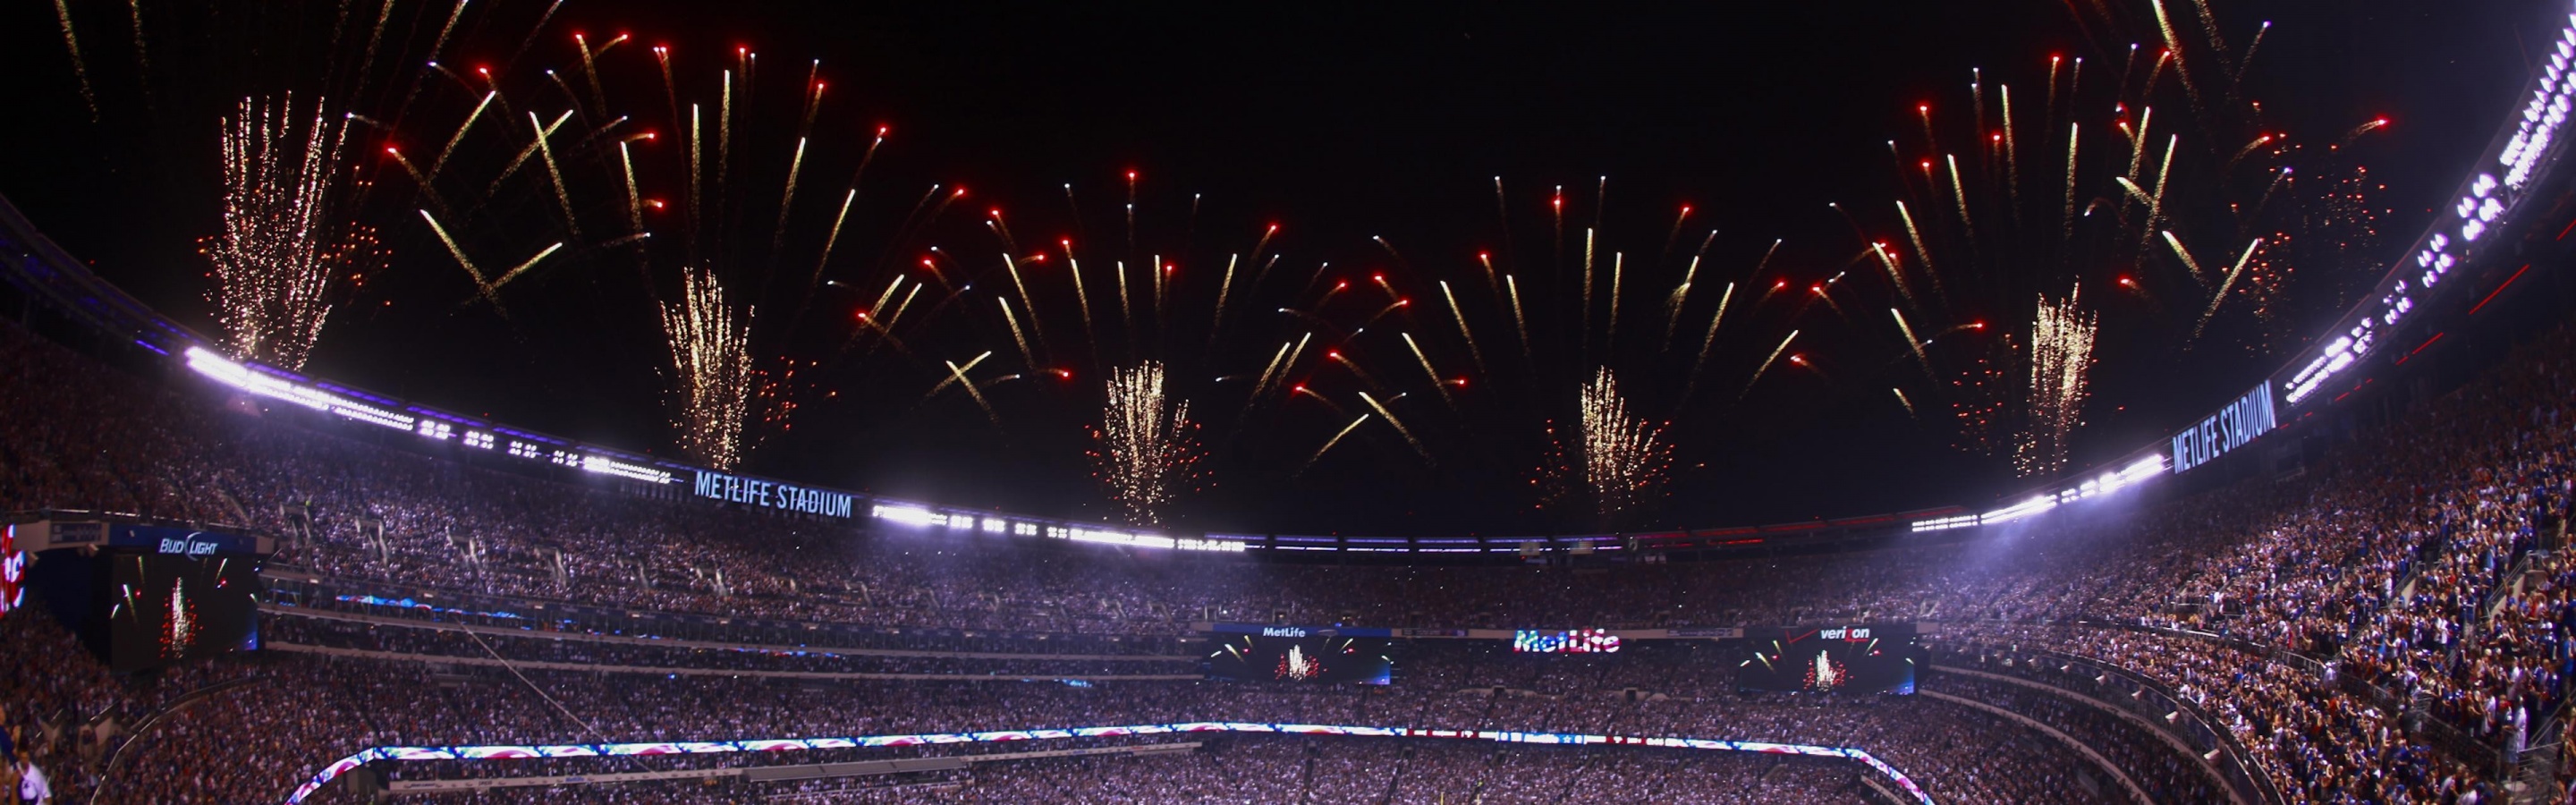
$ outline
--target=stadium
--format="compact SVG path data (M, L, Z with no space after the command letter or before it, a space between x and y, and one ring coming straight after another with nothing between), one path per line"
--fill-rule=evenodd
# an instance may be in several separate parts
M2218 0L1573 12L1425 8L1245 22L1173 10L594 7L539 0L169 4L58 2L0 11L15 105L0 180L0 779L25 802L96 803L2576 803L2576 554L2576 171L2556 135L2576 104L2576 8L2563 0L2286 10Z

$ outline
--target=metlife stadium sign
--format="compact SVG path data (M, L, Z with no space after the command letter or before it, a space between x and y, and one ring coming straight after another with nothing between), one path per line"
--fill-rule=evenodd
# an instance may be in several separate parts
M2172 473L2180 474L2245 445L2278 426L2270 383L2265 382L2195 425L2171 436Z
M854 496L846 493L802 487L769 481L701 470L696 472L694 492L699 497L791 512L842 518L852 517Z

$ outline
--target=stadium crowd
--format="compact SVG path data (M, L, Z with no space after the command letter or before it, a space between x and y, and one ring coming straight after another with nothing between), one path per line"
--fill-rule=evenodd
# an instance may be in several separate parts
M329 759L368 746L659 742L704 738L824 737L1221 720L1683 736L1864 747L1915 778L1942 801L2102 802L2101 781L2070 748L1989 714L1926 698L1743 696L1709 669L1712 651L1641 652L1636 663L1604 658L1490 656L1479 650L1425 653L1426 680L1386 687L1170 682L837 682L455 667L426 656L406 661L360 660L270 652L171 669L159 677L111 678L47 618L7 617L10 640L39 650L2 659L11 678L57 676L59 693L13 691L14 701L43 706L68 698L60 713L19 722L41 737L25 750L55 771L62 795L111 802L242 802L274 799ZM1486 756L1486 765L1434 776L1445 784L1488 786L1487 802L1540 785L1593 786L1607 798L1635 774L1696 774L1694 792L1795 784L1681 751L1660 751L1663 761L1566 760L1549 747L1419 748L1420 740L1343 739L1360 749L1308 752L1273 776L1324 801L1392 787L1407 757ZM65 726L106 719L150 726L133 742L79 737ZM497 767L522 761L444 762L444 776L527 771ZM979 772L974 790L1064 782ZM599 758L589 772L625 770L626 758ZM1185 791L1162 798L1141 790L1135 802L1190 801ZM1620 747L1566 751L1570 757L1605 757ZM1220 762L1258 779L1256 760ZM1861 768L1846 764L1831 791L1857 778ZM355 801L335 785L315 801ZM1105 791L1160 781L1104 782ZM614 786L599 786L602 797L630 796ZM786 763L834 759L778 757Z
M2110 662L2168 684L2220 719L2283 793L2300 802L2472 802L2497 800L2536 748L2562 752L2576 564L2561 547L2571 492L2569 410L2576 391L2576 334L2546 333L2483 376L2335 447L2328 458L2203 493L2124 505L2120 516L2054 515L1974 541L1835 555L1629 565L1594 574L1549 567L1299 565L1103 549L1012 546L1002 537L929 535L725 509L584 478L581 483L527 477L327 428L178 380L156 382L111 371L11 326L0 332L0 507L102 510L259 528L299 536L275 560L346 585L413 585L539 601L891 627L1170 637L1205 619L1461 627L1545 625L1660 626L1939 620L1970 636ZM56 792L76 791L141 718L177 706L120 768L189 779L207 802L267 797L336 748L401 742L526 741L578 716L599 734L871 732L909 716L844 712L823 723L763 706L797 694L691 678L605 687L656 698L609 701L576 673L526 672L553 683L532 703L482 670L311 657L211 663L134 681L51 671L82 653L16 615L0 620L16 647L5 706L11 753L42 767ZM1411 722L1849 743L1870 748L1961 801L2032 801L2076 796L2045 742L1984 759L1944 754L1982 730L2013 731L1971 710L1907 719L1917 702L1746 705L1727 698L1723 674L1669 674L1643 689L1665 697L1615 705L1565 691L1619 689L1658 666L1625 656L1613 664L1562 663L1522 680L1485 679L1514 662L1431 664L1405 677L1412 691L1501 685L1542 695L1468 698L1427 695L1227 696L1228 707L1408 716ZM1114 708L1060 685L1010 695L946 692L936 684L880 688L873 701L909 701L937 731L1050 715L1072 721L1188 712L1198 682L1130 688ZM660 663L812 663L754 654L563 644L541 648L580 663L630 655ZM468 656L451 633L395 638L283 625L295 638L360 641L393 653ZM866 667L1002 673L1065 668L1057 661L868 658ZM190 703L181 696L225 676L266 680ZM245 761L226 767L187 761L186 752L217 745Z

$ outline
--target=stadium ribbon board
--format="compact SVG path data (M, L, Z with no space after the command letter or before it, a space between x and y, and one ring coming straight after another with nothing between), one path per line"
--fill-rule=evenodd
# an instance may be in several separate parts
M1421 728L1249 722L1189 722L1168 724L828 738L518 746L381 746L364 750L328 764L288 795L284 805L298 805L330 782L373 761L439 761L792 751L810 749L834 749L1213 732L1453 739L1541 745L1606 745L1760 753L1846 759L1861 763L1884 776L1917 801L1929 805L1934 801L1911 777L1860 748L1690 738L1480 730L1437 730Z

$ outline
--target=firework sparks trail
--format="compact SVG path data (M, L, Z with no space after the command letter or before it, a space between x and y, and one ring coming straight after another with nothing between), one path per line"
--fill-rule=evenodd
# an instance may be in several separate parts
M1918 114L1926 150L1938 150L1938 141L1934 134L1930 116L1928 104L1918 104Z
M1101 428L1095 435L1100 447L1094 454L1099 477L1108 488L1112 502L1119 506L1131 524L1142 526L1161 525L1165 512L1194 481L1203 455L1193 436L1187 401L1172 401L1166 394L1164 364L1150 360L1134 368L1111 370Z
M1936 296L1946 298L1946 293L1936 266L1916 224L1908 209L1902 200L1897 200L1895 205L1917 257L1923 264L1924 273L1931 280Z
M339 175L345 127L334 127L317 109L310 122L300 122L291 96L274 106L245 97L223 126L221 144L224 179L224 230L207 251L214 268L214 300L232 352L239 357L261 360L290 370L302 368L327 319L334 276L380 257L371 229L343 225L331 216L335 178Z
M1896 259L1885 247L1883 243L1873 241L1869 245L1872 252L1886 271L1893 285L1907 305L1920 307L1918 301L1913 294Z
M1454 318L1457 322L1463 339L1469 348L1471 358L1481 376L1488 372L1481 350L1471 331L1453 291L1446 281L1442 280L1438 284Z
M1067 257L1068 271L1076 296L1077 304L1083 323L1086 343L1091 344L1096 353L1097 347L1097 337L1092 313L1078 260L1073 255L1069 240L1059 241Z
M2188 64L2182 57L2182 47L2161 0L2151 0L2152 7L2169 55L2173 62L2177 76L2196 110L2201 110L2203 106L2202 100Z
M1211 339L1220 332L1225 305L1231 292L1231 288L1239 256L1230 254L1222 278L1213 313L1209 331ZM1254 251L1257 258L1258 245Z
M942 388L947 383L953 381L960 386L987 416L989 421L997 427L1001 424L996 411L974 383L966 377L966 371L992 354L988 350L962 367L953 361L941 361L949 371L949 379L942 381Z
M2185 264L2194 280L2205 287L2207 283L2206 274L2198 262L2191 255L2170 229L2159 232L2162 238L2181 261Z
M1044 345L1046 341L1042 323L1033 304L1030 294L1017 269L1016 261L1006 252L1002 257L1007 273L1023 303L1022 307L1030 312L1030 326L1037 330L1040 344ZM1023 344L1023 353L1028 351Z
M2206 40L2212 51L2219 54L2223 57L2227 48L2225 41L2207 1L2208 0L2192 0L2202 26Z
M713 271L695 270L684 273L682 297L660 306L661 318L675 373L675 427L679 432L679 446L692 457L720 470L734 467L742 457L743 438L751 408L754 373L749 343L751 311L736 312Z
M99 115L95 96L91 87L66 0L54 0L54 5L81 92L93 123L98 121Z
M2009 85L1999 85L2002 144L2006 175L2006 185L2015 209L2019 208L2019 182L2017 146Z
M2132 199L2143 205L2153 206L2154 200L2147 192L2125 176L2115 176L2112 181L2123 189L2126 198ZM2153 214L2151 209L2150 218Z
M359 82L364 83L372 71L372 64L377 55L387 26L396 4L389 0L380 6L378 18L374 24L356 76Z
M1456 402L1449 392L1447 382L1440 376L1418 344L1409 333L1399 333L1424 370L1434 389L1441 397L1447 405L1454 409Z
M1113 261L1117 283L1116 285L1122 326L1132 346L1134 339L1135 324L1131 306L1128 280L1124 260Z
M1251 262L1261 262L1261 256L1263 251L1279 230L1279 225L1274 223L1267 226L1263 234L1257 241L1250 253ZM1258 285L1259 274L1256 274L1255 285ZM1263 267L1267 269L1267 263Z
M1291 396L1302 395L1316 400L1337 415L1346 415L1347 411L1341 406L1333 402L1329 398L1301 384L1291 388Z
M1153 318L1158 335L1163 329L1166 321L1165 306L1169 275L1176 270L1174 266L1164 263L1158 254L1151 257L1147 266L1148 275L1152 280L1152 304Z
M726 185L729 174L731 129L734 89L733 70L723 70L720 88L718 123L718 143L716 165L716 185L720 194ZM743 54L747 59L747 51L737 51Z
M1016 344L1023 355L1024 365L1034 369L1037 365L1024 333L1006 298L996 297Z
M2151 215L2162 216L2163 203L2172 165L2173 154L2178 149L2179 135L2170 135L2168 146L2160 160L2158 173L2156 178L2155 189L2151 202Z
M528 116L533 127L538 129L535 145L547 170L553 190L563 214L566 227L576 241L581 240L580 230L569 200L569 195L549 143L552 127L542 125L535 113L531 112Z
M1955 154L1945 155L1954 199L1963 226L1973 232L1974 228Z
M887 304L891 300L907 279L904 275L898 274L869 308L861 313L871 315L884 312Z
M1311 341L1314 334L1310 331L1301 335L1293 348L1289 351L1285 360L1281 365L1281 374L1275 380L1279 382L1284 382L1288 372L1293 371L1302 355L1303 351Z
M1971 103L1971 119L1975 125L1976 140L1982 142L1988 140L1987 120L1984 114L1985 108L1981 67L1971 67L1972 80L1969 84Z
M2056 475L2066 467L2070 436L2081 423L2081 408L2089 393L2089 374L2095 360L2094 351L2099 317L2080 308L2080 286L2061 302L2052 302L2041 296L2032 327L2028 410L2029 422L2014 446L2015 469L2024 477Z
M1687 400L1696 385L1698 379L1712 350L1716 335L1731 301L1735 285L1731 281L1723 291L1717 310L1708 328L1686 381L1683 399Z
M1670 297L1666 331L1661 349L1669 351L1681 313L1686 306L1688 294L1695 282L1697 270L1719 231L1713 228L1706 235L1686 267L1685 274Z
M800 296L793 315L787 329L792 332L806 310L807 304L822 281L821 276L828 264L850 210L855 201L857 189L853 186L846 191L844 201L840 206L829 229L808 281L806 292Z
M2047 85L2046 104L2043 110L2043 120L2053 118L2057 106L2058 90L2058 76L2063 64L2062 56L2052 54L2047 75Z
M2076 190L2078 182L2078 144L2080 137L2080 124L2070 123L2065 176L2064 203L2061 225L2061 245L2073 236Z
M2386 126L2389 121L2385 118L2375 118L2358 125L2345 133L2335 144L2336 148L2348 146L2362 135Z
M1402 295L1394 289L1383 273L1371 275L1371 282L1385 292L1390 302L1402 301Z
M1663 349L1668 351L1678 326L1678 321L1684 308L1701 259L1696 255L1687 265L1684 278L1677 284L1667 301L1668 312L1666 334L1663 340Z
M1891 392L1895 395L1904 409L1910 417L1918 417L1917 412L1913 404L1900 388L1891 388Z
M1377 313L1364 320L1360 327L1353 332L1354 336L1372 326L1384 317L1409 306L1409 299L1399 299L1380 309Z
M1611 275L1609 302L1609 312L1605 332L1605 350L1614 350L1618 326L1624 271L1624 253L1614 253L1613 269Z
M782 192L778 216L775 224L770 248L773 256L780 250L785 236L788 217L797 191L802 165L805 160L808 139L800 136L792 156Z
M1530 358L1531 346L1524 312L1514 275L1507 274L1503 277L1518 337L1526 359Z
M884 319L883 326L890 331L894 327L925 285L924 283L915 282L902 301L897 303L893 312Z
M1578 392L1579 413L1574 456L1583 489L1589 494L1597 515L1607 520L1614 520L1644 505L1667 481L1672 448L1663 438L1664 426L1631 415L1618 390L1611 370L1603 366Z
M551 134L551 129L539 125L536 134L536 153L546 161L546 176L554 185L554 201L564 207L564 230L572 233L572 240L582 240L582 222L572 216L572 194L564 190L564 169L554 166L554 145L546 141L546 134ZM536 114L528 114L528 126L536 126Z
M645 231L641 212L641 204L630 151L626 142L620 141L617 145L624 182L626 204L630 225L630 234L638 234Z
M484 97L467 116L446 142L427 173L428 179L433 179L442 171L443 167L459 144L486 110L498 96L498 90L488 90ZM422 181L423 188L427 190L427 181Z
M1328 359L1340 364L1351 372L1366 385L1373 388L1379 388L1383 387L1376 380L1357 363L1337 349L1327 351L1326 355Z
M1917 337L1910 324L1896 308L1890 308L1890 312L1906 340L1910 350L1928 374L1934 371L1922 343Z
M2264 21L2261 25L2244 53L2238 62L2236 70L2231 77L2230 85L2232 94L2234 86L2240 83L2245 70L2251 63L2271 25L2271 21Z
M1764 374L1767 370L1787 348L1799 334L1798 329L1793 331L1772 351L1749 378L1745 386L1739 393L1739 399L1745 396Z
M2197 340L2222 305L2233 286L2251 259L2261 248L2265 242L2263 238L2257 238L2252 241L2223 279L2221 284L2213 295L2210 303L2196 324L2193 333L2193 339Z
M608 114L608 91L600 87L600 67L597 55L609 48L607 43L597 49L590 49L590 41L582 38L582 34L572 34L572 49L582 55L582 83L590 86L590 108L597 114ZM464 10L464 3L456 3L456 10ZM611 42L622 41L627 36L619 36ZM580 103L580 98L574 98L574 103Z
M419 214L428 222L434 232L460 266L467 271L482 296L498 308L497 300L493 296L491 287L480 270L462 250L445 229L427 210L418 210Z
M951 364L952 373L932 386L922 397L925 402L936 397L938 393L953 384L973 388L973 383L962 375L971 371L991 356L992 352L988 350L979 354L962 365Z
M1298 471L1291 476L1300 474L1309 468L1327 452L1349 434L1370 418L1371 414L1363 413L1348 424L1327 441L1301 465Z
M143 83L146 95L150 95L149 77L151 66L146 45L145 31L140 0L129 0L128 4L133 36L133 44L139 69L138 73Z
M1365 392L1358 392L1360 399L1392 425L1412 448L1428 462L1433 460L1427 449L1403 423L1387 408Z
M2258 136L2237 151L2225 164L2225 168L2221 170L2222 175L2230 174L2246 157L2250 156L2259 148L2270 143L2275 139L2274 135L2266 133Z
M437 208L443 213L449 209L433 188L427 186L427 179L410 160L395 147L388 146L385 150L421 190L422 194L430 205Z
M489 283L488 291L496 292L503 285L533 269L537 263L561 249L565 244L560 241L541 250L533 256L514 267Z
M2143 161L2143 155L2147 146L2146 139L2152 123L2153 106L2142 108L2139 125L2135 132L2130 133L2129 137L2132 152L2125 176L2133 182L2137 180Z
M1283 361L1290 351L1292 342L1283 341L1281 345L1263 371L1256 379L1252 395L1256 398L1266 391L1274 374L1280 370Z

